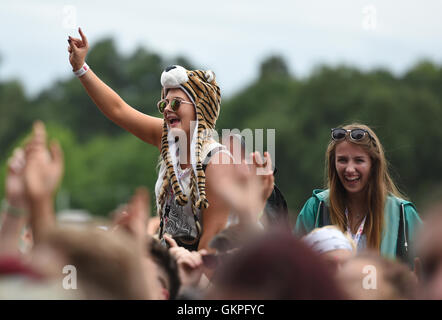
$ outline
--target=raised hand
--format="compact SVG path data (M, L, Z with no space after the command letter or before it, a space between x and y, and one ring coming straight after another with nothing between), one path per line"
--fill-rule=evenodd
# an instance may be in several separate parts
M31 202L39 199L46 198L44 199L52 198L62 178L64 170L64 163L63 154L60 145L56 142L52 142L49 149L46 146L46 132L44 124L40 121L34 122L32 137L25 149L26 163L24 171L24 179L27 197Z
M207 250L203 249L199 251L190 251L182 247L178 246L175 240L166 234L165 233L164 238L169 244L169 250L170 254L174 257L177 263L179 270L179 274L182 286L197 286L203 274L203 266L202 255L207 254Z
M252 155L252 163L250 168L252 173L252 176L255 181L252 181L252 186L256 188L258 193L261 197L261 202L265 202L271 194L273 190L274 186L274 179L272 165L271 157L269 156L268 152L264 152L264 159L262 159L259 152L253 152Z
M250 155L252 162L248 167L241 165L232 166L231 170L216 178L215 192L225 201L229 204L233 211L237 213L241 223L247 224L251 222L257 222L259 213L264 209L266 201L273 189L274 179L273 175L271 158L267 152L264 153L264 160L258 152L255 152Z
M31 137L25 148L25 163L23 178L26 194L26 200L29 206L30 212L30 220L34 242L36 243L40 241L45 233L55 224L55 217L53 203L53 197L63 175L64 167L64 162L62 150L58 143L53 142L48 150L46 143L46 132L44 124L40 121L36 121L33 126L33 129Z
M150 216L150 198L149 191L143 187L139 187L136 191L127 205L121 210L117 213L114 219L114 230L120 229L120 228L124 229L134 236L140 243L144 240L147 233L146 230L147 222Z
M86 37L80 28L78 29L81 39L69 36L68 39L69 46L68 47L69 57L69 61L73 68L73 71L77 71L83 66L89 47L88 41Z

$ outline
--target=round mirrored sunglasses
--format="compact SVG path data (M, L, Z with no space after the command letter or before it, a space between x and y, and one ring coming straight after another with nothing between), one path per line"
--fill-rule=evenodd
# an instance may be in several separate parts
M187 104L194 104L191 102L185 101L181 99L177 98L173 98L170 102L171 109L175 112L177 111L182 103ZM160 113L164 113L164 111L168 104L169 104L169 100L167 99L162 99L157 103L158 109Z

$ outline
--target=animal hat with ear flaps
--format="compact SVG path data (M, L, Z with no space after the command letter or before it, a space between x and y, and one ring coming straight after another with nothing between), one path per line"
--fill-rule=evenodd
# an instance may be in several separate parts
M178 88L183 90L194 104L195 108L197 124L197 130L194 130L193 137L191 143L191 154L193 173L191 192L192 209L195 215L195 208L204 209L208 208L209 204L206 198L205 185L205 174L203 168L201 156L203 144L207 141L206 136L208 130L214 129L219 114L221 98L220 90L216 83L213 71L204 71L198 70L190 71L180 66L170 66L164 70L161 76L161 83L163 87L162 94L163 100L167 93L167 89ZM169 133L169 129L166 121L164 121L161 145L161 155L166 167L166 171L163 178L163 183L160 190L159 199L159 203L161 207L164 205L167 188L171 185L175 196L175 200L178 205L183 206L188 203L188 198L182 189L176 175L177 166L175 153L173 148L174 140Z

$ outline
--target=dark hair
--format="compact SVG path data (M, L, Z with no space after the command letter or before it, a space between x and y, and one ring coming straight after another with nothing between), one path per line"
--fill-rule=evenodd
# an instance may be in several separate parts
M283 229L270 232L246 246L235 254L229 257L225 264L220 267L219 272L214 278L214 289L213 293L217 298L226 299L337 299L345 298L336 281L320 257L290 233Z
M209 243L209 247L215 249L219 252L226 252L233 249L241 248L244 244L257 235L259 231L256 227L252 226L236 224L228 227L223 230L213 237Z
M271 194L267 200L264 210L264 213L267 219L269 226L278 226L287 227L289 226L288 209L286 201L283 195L279 189L275 184L274 188Z
M148 243L148 251L154 262L158 267L164 270L167 275L169 282L169 300L175 300L178 294L181 284L179 276L177 264L175 260L170 254L167 248L163 247L160 242L152 238Z

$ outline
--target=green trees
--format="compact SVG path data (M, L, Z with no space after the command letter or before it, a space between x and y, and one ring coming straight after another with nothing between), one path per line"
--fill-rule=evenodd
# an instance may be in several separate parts
M27 112L29 108L29 103L26 99L22 85L17 81L9 81L7 82L0 82L0 159L4 159L6 157L7 151L11 146L11 142L16 139L26 130L30 129L30 123L31 115Z
M221 134L221 129L276 129L276 165L279 171L276 182L286 197L291 211L297 213L314 188L322 188L324 181L324 154L330 135L330 128L354 121L362 122L372 126L382 141L395 178L401 188L419 207L433 191L442 188L442 100L442 68L428 61L418 63L402 76L395 76L387 70L379 69L365 72L349 66L318 66L307 78L301 79L293 76L283 58L274 56L262 62L258 78L243 90L223 100L217 127ZM105 214L128 197L137 185L146 185L153 193L159 152L119 128L103 116L90 99L76 78L56 82L33 99L27 98L20 83L16 81L0 82L0 178L4 178L5 162L14 147L21 143L35 118L47 122L49 135L59 139L65 152L66 172L59 194L58 207L84 208L95 214ZM161 91L159 78L164 67L170 64L180 64L193 69L191 62L179 57L170 62L143 47L126 56L119 53L112 39L104 39L92 47L87 61L99 76L131 105L143 112L160 116L155 107ZM1 183L0 194L2 198L4 187Z
M344 66L332 67L318 66L309 77L303 80L299 80L282 72L276 72L268 76L268 66L274 64L275 57L262 63L260 77L255 82L223 104L218 128L276 128L276 165L279 171L276 181L287 196L289 207L293 212L298 212L303 203L311 194L311 189L324 187L324 159L326 147L330 138L330 128L356 121L372 126L384 145L393 175L403 192L418 204L424 204L428 196L442 186L442 127L439 123L442 119L442 105L440 89L442 85L442 68L429 62L420 62L402 77L396 77L386 70L376 70L364 73L355 68Z

